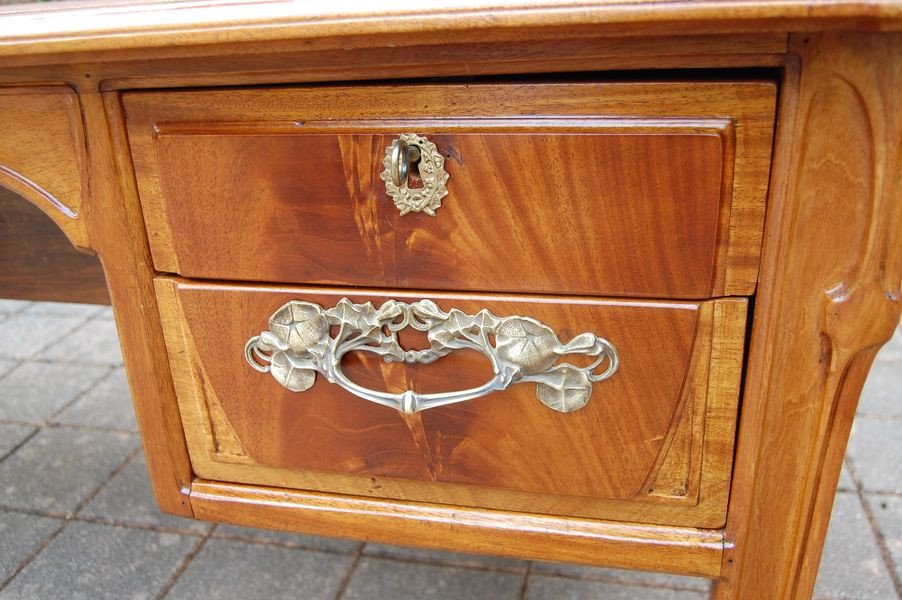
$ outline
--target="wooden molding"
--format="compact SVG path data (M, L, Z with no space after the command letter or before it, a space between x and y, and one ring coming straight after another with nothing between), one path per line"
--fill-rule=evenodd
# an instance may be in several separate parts
M286 531L297 531L377 542L415 541L419 545L547 561L549 557L568 562L668 572L709 577L718 576L723 548L722 533L718 531L546 516L532 514L397 501L390 501L196 480L191 486L191 501L196 517L207 520Z
M17 7L0 10L0 57L46 56L45 62L60 62L92 54L177 47L181 55L214 44L230 44L244 47L301 38L313 49L401 45L415 45L424 39L452 39L463 43L487 40L511 41L525 37L556 39L600 35L635 36L804 31L813 29L894 30L902 29L902 8L898 4L876 1L786 1L778 3L752 3L733 0L711 0L692 2L670 2L658 0L615 2L493 0L489 2L454 0L424 3L413 0L388 0L375 7L366 3L341 0L329 3L270 2L156 2L125 5L119 2L62 3L52 7Z
M599 37L565 37L553 40L522 39L492 42L482 39L460 44L450 40L423 39L418 46L377 46L358 48L311 49L309 41L302 38L255 46L224 44L198 47L171 46L146 50L130 50L67 57L78 62L58 63L50 55L5 57L0 68L0 82L61 81L83 91L100 90L270 84L333 81L413 79L419 77L466 77L519 74L524 78L533 73L555 73L647 69L674 69L782 66L788 37L781 33L749 34L645 37L641 38Z

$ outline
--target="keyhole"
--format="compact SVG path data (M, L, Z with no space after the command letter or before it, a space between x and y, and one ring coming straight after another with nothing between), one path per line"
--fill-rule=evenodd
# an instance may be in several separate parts
M416 153L411 153L411 156L409 170L407 185L408 189L421 189L425 186L419 170L420 160L420 156L418 152Z

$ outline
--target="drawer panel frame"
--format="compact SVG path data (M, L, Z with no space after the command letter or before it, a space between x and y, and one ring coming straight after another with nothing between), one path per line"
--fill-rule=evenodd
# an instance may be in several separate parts
M301 471L259 464L246 452L205 373L192 332L186 323L179 297L179 286L200 291L211 286L247 295L277 291L281 297L289 293L299 298L325 290L306 288L281 288L195 283L177 278L157 277L156 287L178 400L194 470L198 477L215 481L225 481L362 496L394 498L400 500L436 502L572 516L709 528L722 527L725 520L742 364L747 302L743 299L721 299L700 303L694 344L679 401L661 451L636 496L620 499L531 492L480 486L355 475L316 470ZM386 297L386 292L352 291L356 297ZM261 384L277 387L268 377ZM424 295L442 301L442 295ZM535 401L537 410L549 410ZM579 302L569 297L557 301Z

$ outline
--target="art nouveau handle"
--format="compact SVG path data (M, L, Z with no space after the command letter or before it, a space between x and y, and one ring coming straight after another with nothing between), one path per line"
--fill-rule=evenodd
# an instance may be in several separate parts
M423 137L413 133L400 135L386 150L383 162L384 170L379 177L385 182L386 192L392 199L402 215L412 212L422 212L430 216L435 216L435 211L441 207L441 201L448 193L446 186L449 176L444 167L445 158L438 150L435 144ZM409 175L415 162L421 183L421 187L409 187Z
M389 300L377 309L371 303L355 304L344 298L330 309L305 301L290 301L274 313L269 320L269 330L249 339L245 347L245 358L255 370L270 373L282 386L301 393L313 386L317 371L329 381L362 398L410 414L426 409L470 400L524 382L535 382L537 398L551 409L566 413L580 409L588 403L594 383L607 379L618 370L619 354L610 342L591 333L580 334L563 345L551 328L531 318L518 316L498 318L485 309L471 316L455 308L446 313L430 300L406 303ZM348 379L341 369L342 356L353 351L364 351L380 355L388 362L429 364L457 349L473 349L485 355L491 363L495 376L479 387L453 392L422 394L410 390L399 394L367 389ZM398 332L408 326L426 333L431 347L421 350L404 350L398 340ZM589 366L581 367L556 361L567 354L583 354L595 359ZM599 373L595 370L604 364L607 368Z

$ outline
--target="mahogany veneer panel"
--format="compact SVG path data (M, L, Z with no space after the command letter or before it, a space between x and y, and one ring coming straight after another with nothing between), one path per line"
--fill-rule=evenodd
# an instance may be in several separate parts
M125 97L138 181L157 270L202 278L409 288L598 294L649 297L695 298L752 292L756 275L773 114L774 85L757 82L736 84L559 84L326 88L180 93L132 93ZM435 218L415 213L401 216L386 194L380 176L385 149L400 132L426 134L446 156L449 193Z
M516 314L536 318L557 330L564 341L587 329L609 338L621 354L621 368L610 380L596 384L587 407L568 415L555 412L536 400L534 384L522 384L477 400L407 416L360 399L321 378L304 394L291 393L244 363L243 350L246 340L266 328L269 316L289 299L302 299L331 307L345 295L355 302L413 301L414 297L386 292L217 285L163 278L157 280L158 298L194 471L203 478L382 497L530 511L712 527L723 523L735 423L746 300L655 303L566 298L471 296L456 294L428 294L445 310L456 307L472 314L485 307L500 316ZM475 352L456 352L429 366L388 365L368 353L347 355L344 370L355 381L372 389L438 391L475 387L492 376L486 360ZM414 348L419 340L411 336L401 341Z

